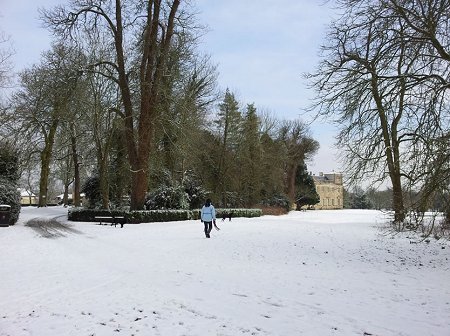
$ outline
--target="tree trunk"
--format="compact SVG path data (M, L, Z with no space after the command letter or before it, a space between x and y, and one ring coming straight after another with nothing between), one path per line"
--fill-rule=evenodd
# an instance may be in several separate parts
M74 168L74 186L72 195L73 199L73 204L76 208L77 207L81 206L80 195L80 171L79 167L80 163L79 160L79 156L77 152L77 147L76 138L74 134L74 133L71 136L72 159L73 160ZM73 133L74 131L72 128Z
M382 136L384 145L389 176L390 177L393 189L393 202L392 206L394 211L394 222L399 223L403 222L405 218L405 213L401 180L400 165L399 144L397 136L398 132L396 127L401 116L401 110L389 127L389 125L386 111L384 107L380 93L378 90L378 78L374 71L372 73L372 92L376 105L382 131Z
M99 162L99 179L100 189L102 201L102 208L105 209L109 209L109 192L108 171L108 160L106 156L106 152L102 158L101 154L100 153Z
M403 198L402 185L401 187L400 177L394 176L395 177L391 178L393 189L393 202L394 218L394 222L397 223L402 223L405 219L405 212Z
M47 146L41 154L41 171L40 176L39 191L40 189L39 196L39 207L45 207L47 204L47 198L48 184L49 172L50 154Z
M69 185L70 184L65 183L64 186L63 201L63 205L66 207L68 204Z
M286 192L291 202L294 203L295 201L295 183L297 167L299 165L295 164L289 164L287 171L287 188Z
M40 182L39 203L39 207L45 207L48 201L47 199L48 185L49 179L51 158L53 149L54 139L58 125L58 121L54 120L51 125L47 135L45 139L45 146L41 154L41 167Z
M148 177L146 173L146 169L144 168L136 171L133 171L132 176L131 204L131 209L138 210L143 210L145 205L145 198L147 190Z
M175 15L181 0L173 0L167 22L161 25L161 1L151 1L148 5L147 20L143 33L143 52L140 67L140 109L138 119L138 128L136 132L133 117L133 106L131 96L131 91L125 66L125 52L123 42L123 22L121 4L121 0L116 0L116 21L115 44L119 77L119 83L125 114L125 124L128 154L132 173L131 210L143 210L149 179L149 164L151 144L153 139L154 127L158 114L159 95L160 85L163 80L175 25ZM166 26L162 34L160 28ZM161 33L163 38L159 40Z
M64 186L63 200L63 205L66 206L68 205L68 201L69 187L72 182L73 182L72 173L72 157L70 151L70 149L68 149L66 154L64 170L65 170L64 175L64 182L63 180Z

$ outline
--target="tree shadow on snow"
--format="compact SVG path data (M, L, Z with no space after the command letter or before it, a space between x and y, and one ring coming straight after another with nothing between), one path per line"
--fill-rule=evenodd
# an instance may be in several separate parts
M55 219L42 219L37 218L29 220L29 221L24 225L31 228L35 231L41 236L45 238L56 238L65 237L69 234L82 234L82 232L72 228L71 226L59 222Z

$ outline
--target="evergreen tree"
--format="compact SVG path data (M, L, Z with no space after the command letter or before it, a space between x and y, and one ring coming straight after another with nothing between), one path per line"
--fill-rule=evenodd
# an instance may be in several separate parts
M302 163L298 165L296 176L296 203L298 211L302 206L309 205L314 205L320 202L320 198L316 190L315 184L312 176L308 172L306 163Z
M249 104L243 121L243 135L240 153L240 164L239 166L241 171L240 178L240 191L243 201L248 206L256 205L260 200L261 196L262 156L262 150L259 131L259 121L254 104Z
M239 108L239 104L234 95L227 88L223 101L219 106L218 119L215 121L216 123L220 140L220 145L218 149L218 178L216 182L215 191L221 198L221 202L223 206L227 206L229 195L230 197L229 191L234 191L238 188L235 188L236 179L235 162L238 147L241 142L242 118Z
M17 183L19 176L19 171L18 154L14 147L8 142L2 141L4 142L0 142L0 175L8 179L13 182Z
M368 198L366 193L361 187L357 186L355 186L352 192L346 192L344 195L344 199L347 201L344 203L344 207L352 209L370 209L374 207Z
M87 200L88 198L89 204L89 208L97 208L101 207L102 199L100 184L100 179L98 175L99 174L97 174L88 178L84 183L81 189L82 192L85 193Z
M300 120L294 121L284 121L279 130L278 140L284 145L285 155L283 158L285 166L285 191L291 202L296 202L296 178L298 167L306 161L310 157L316 153L319 148L319 143L310 136L308 126Z
M20 194L18 190L17 182L19 178L18 165L18 151L9 143L4 141L0 141L0 204L11 205L10 214L10 220L9 224L11 225L17 222L19 215L21 206L20 203Z
M268 132L263 132L261 136L262 157L261 172L261 196L263 201L270 200L273 196L284 195L284 169L285 153L283 144L279 141L273 139Z

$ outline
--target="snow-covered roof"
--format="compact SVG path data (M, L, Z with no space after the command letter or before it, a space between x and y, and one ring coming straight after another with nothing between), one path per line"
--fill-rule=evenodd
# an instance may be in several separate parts
M55 197L58 199L62 199L61 200L64 198L64 194L61 194ZM73 195L72 193L68 193L68 199L73 199ZM85 197L85 193L80 193L80 197Z
M21 196L22 197L36 197L36 195L30 191L22 188L19 188Z

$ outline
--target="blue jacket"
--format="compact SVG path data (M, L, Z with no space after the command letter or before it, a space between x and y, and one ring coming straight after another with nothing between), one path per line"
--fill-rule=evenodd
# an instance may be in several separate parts
M211 222L215 220L216 219L216 215L214 206L212 204L208 207L204 205L201 210L201 220L204 222Z

